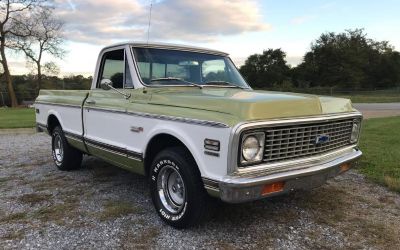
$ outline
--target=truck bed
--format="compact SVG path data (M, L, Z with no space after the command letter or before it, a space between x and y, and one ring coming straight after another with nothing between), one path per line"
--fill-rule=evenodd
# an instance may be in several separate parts
M82 110L82 106L89 93L89 90L40 90L39 95L35 102L36 116L36 120L38 125L42 125L45 127L47 127L51 121L48 121L53 117L57 118L58 121L60 121L61 125L65 130L64 132L67 134L69 133L79 135L83 135Z

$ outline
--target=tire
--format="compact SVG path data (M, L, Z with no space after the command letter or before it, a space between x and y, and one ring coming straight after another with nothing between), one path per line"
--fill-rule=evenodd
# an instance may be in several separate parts
M179 147L175 147L166 149L157 154L151 166L149 177L152 200L156 210L163 221L176 228L186 228L200 224L210 214L208 210L211 201L207 193L201 180L201 176L196 164L190 154L185 148Z
M63 131L59 125L53 129L52 134L52 154L53 160L57 168L64 171L72 170L80 168L82 160L82 152L74 148L69 145Z

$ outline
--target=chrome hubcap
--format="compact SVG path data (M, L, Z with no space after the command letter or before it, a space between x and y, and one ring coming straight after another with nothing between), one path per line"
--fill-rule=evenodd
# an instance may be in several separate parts
M54 152L56 159L58 162L62 162L63 158L63 150L61 136L58 134L57 134L54 139Z
M161 201L164 207L171 213L176 214L180 212L183 208L185 203L186 198L185 193L185 187L181 176L177 170L171 166L164 166L158 174L157 183L158 193Z

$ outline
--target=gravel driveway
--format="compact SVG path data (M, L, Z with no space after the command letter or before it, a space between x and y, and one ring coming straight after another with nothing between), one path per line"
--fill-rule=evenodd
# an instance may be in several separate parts
M400 195L389 191L365 180L363 176L353 170L331 181L327 185L309 192L295 193L285 196L245 204L233 205L218 203L216 214L209 222L196 228L185 230L176 230L162 223L154 211L150 198L145 178L111 166L93 157L85 157L82 170L62 172L55 169L50 156L50 137L43 134L21 134L19 135L0 135L0 248L31 249L104 249L117 248L126 249L149 248L217 248L221 249L242 248L274 248L285 249L346 248L395 249L400 247Z

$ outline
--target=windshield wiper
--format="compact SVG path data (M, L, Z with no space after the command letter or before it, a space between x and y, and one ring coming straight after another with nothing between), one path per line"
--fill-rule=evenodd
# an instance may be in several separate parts
M191 82L187 81L181 78L171 77L165 77L163 78L155 78L150 80L151 82L162 81L179 81L185 83L187 83L189 85L199 87L201 90L203 87L204 86Z
M217 86L221 86L233 88L247 89L244 87L238 86L230 82L224 81L209 81L204 83L204 86L210 85Z

